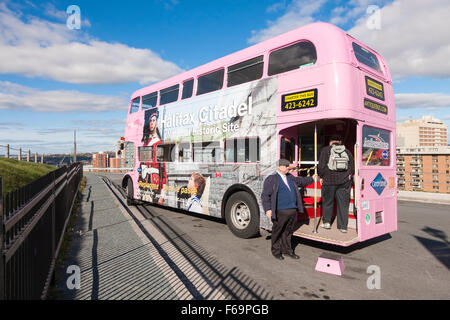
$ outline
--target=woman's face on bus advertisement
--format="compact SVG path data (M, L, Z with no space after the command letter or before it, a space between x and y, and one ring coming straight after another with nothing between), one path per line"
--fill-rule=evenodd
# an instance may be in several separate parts
M150 120L149 125L150 132L154 132L154 129L155 131L157 125L156 116L152 116Z
M188 189L192 189L196 188L196 187L193 175L191 175L189 179L187 187Z

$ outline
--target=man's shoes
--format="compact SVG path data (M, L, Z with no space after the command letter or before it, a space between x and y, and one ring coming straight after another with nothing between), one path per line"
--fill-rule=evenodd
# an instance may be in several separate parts
M284 260L284 258L282 254L273 254L272 252L272 254L276 259L280 260Z
M347 233L347 230L345 229L338 229L343 233Z
M326 229L330 229L331 227L330 223L323 223L322 222L321 227Z
M300 257L294 253L285 253L286 256L288 256L293 259L299 259Z

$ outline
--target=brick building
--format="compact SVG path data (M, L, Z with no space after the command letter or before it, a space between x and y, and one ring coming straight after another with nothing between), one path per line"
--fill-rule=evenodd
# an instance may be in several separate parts
M450 146L442 146L440 147L403 147L397 148L397 167L398 187L400 190L413 191L418 191L444 193L450 193Z
M109 155L106 153L101 152L99 153L94 153L92 156L92 166L95 168L108 168L109 166ZM98 172L100 170L93 170L94 172Z

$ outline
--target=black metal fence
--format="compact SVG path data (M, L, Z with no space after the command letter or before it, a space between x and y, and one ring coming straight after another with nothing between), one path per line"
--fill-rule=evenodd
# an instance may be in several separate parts
M29 299L33 300L45 299L65 230L83 174L82 164L76 163L68 167L62 167L19 189L2 196L2 182L0 178L0 300Z

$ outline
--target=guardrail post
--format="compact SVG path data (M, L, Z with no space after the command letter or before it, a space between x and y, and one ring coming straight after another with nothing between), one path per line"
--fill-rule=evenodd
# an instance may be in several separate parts
M3 252L4 236L3 217L3 198L2 181L2 177L0 177L0 300L4 300L5 298L5 258Z

